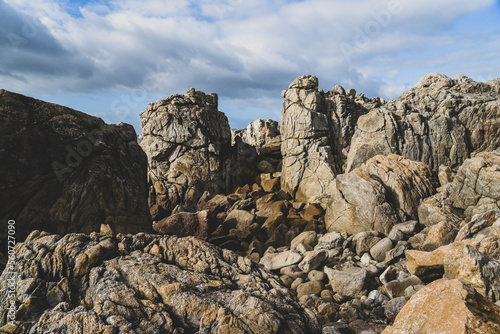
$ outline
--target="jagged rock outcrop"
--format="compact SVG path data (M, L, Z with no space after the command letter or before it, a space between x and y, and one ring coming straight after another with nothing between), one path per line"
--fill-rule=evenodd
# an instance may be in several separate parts
M101 119L64 107L6 91L0 89L0 216L2 231L10 219L16 220L16 241L22 241L32 230L41 229L60 234L75 232L89 233L98 230L102 222L108 224L118 232L135 233L142 231L151 231L151 226L147 198L147 163L146 156L137 143L136 134L132 126L127 124L107 125Z
M205 191L216 193L226 192L230 185L230 175L235 173L231 168L229 157L231 156L231 133L227 118L222 112L218 111L218 98L216 94L209 95L191 88L185 95L173 95L168 98L149 105L147 109L141 113L141 145L148 156L149 172L149 178L151 186L149 198L153 218L158 219L169 215L176 206L181 203L187 206L195 206Z
M375 156L358 168L348 173L337 176L331 202L327 208L325 219L327 230L354 234L365 231L377 231L388 235L394 225L410 220L416 219L418 215L418 207L421 200L435 193L436 182L429 167L422 163L416 162L394 155L387 156Z
M183 238L145 234L129 235L119 234L114 237L106 233L80 234L69 234L64 237L34 230L25 242L16 245L18 281L16 293L16 326L5 325L8 299L6 293L0 294L0 328L15 333L116 333L120 332L151 333L297 333L321 333L316 317L268 272L250 261L229 251L220 249L191 237ZM8 273L4 272L0 284L1 291L6 290Z
M500 308L481 295L471 286L457 279L452 280L440 279L430 284L415 294L406 304L397 316L393 325L384 330L383 334L399 334L426 333L459 334L473 333L482 334L496 333L500 332Z
M233 144L234 144L236 138L240 138L245 143L254 147L259 155L262 150L266 153L271 150L278 151L280 150L280 145L281 139L280 137L279 122L269 119L263 120L259 119L250 123L245 129L239 130L232 130Z
M449 78L442 74L431 74L424 77L409 91L405 92L395 101L388 101L359 118L348 153L346 171L354 169L373 156L379 154L398 154L411 160L424 162L437 172L441 164L456 169L473 153L495 150L500 144L500 78L484 83L478 83L464 76Z
M318 89L318 78L311 76L302 76L294 81L287 90L282 92L282 96L286 99L283 104L283 115L281 123L282 142L281 149L283 160L281 186L285 192L300 200L308 200L315 197L331 193L333 189L335 176L334 165L334 159L330 145L329 136L329 123L327 110L325 104L324 93Z
M474 157L465 161L458 171L450 187L450 203L452 207L463 210L465 215L470 218L475 214L482 213L491 210L496 210L500 215L500 182L497 181L500 179L500 150L490 152L483 152L478 154Z

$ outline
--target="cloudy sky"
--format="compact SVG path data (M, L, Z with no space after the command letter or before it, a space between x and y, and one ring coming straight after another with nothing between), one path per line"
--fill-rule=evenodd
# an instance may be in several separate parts
M437 72L452 76L464 74L480 82L500 77L500 1L486 0L301 0L200 0L96 0L92 1L46 0L0 0L0 88L68 106L102 118L109 123L129 122L140 132L139 113L150 103L177 93L184 93L191 87L210 93L219 93L219 110L226 112L232 127L240 129L256 118L280 119L282 102L281 93L296 77L305 74L317 75L325 92L337 84L362 92L371 97L395 98L429 72Z

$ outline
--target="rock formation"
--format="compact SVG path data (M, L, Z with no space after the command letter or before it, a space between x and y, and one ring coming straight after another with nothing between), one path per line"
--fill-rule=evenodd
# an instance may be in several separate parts
M147 162L146 157L138 145L133 127L127 124L107 125L102 120L68 108L0 90L0 188L0 217L3 234L8 220L14 219L17 224L16 235L17 241L22 241L32 230L39 229L61 234L76 232L88 233L98 230L101 224L108 224L118 232L133 233L151 230L147 198Z
M375 156L358 168L348 173L337 176L332 196L332 200L327 209L325 219L327 229L331 231L346 232L352 234L374 230L388 235L394 225L418 218L418 207L421 200L434 194L436 184L431 171L425 164L411 161L395 155L389 156Z
M149 178L151 186L149 200L153 218L161 218L169 215L177 205L182 204L189 206L195 206L205 191L214 193L225 192L229 182L226 169L232 167L225 163L230 156L231 142L231 134L227 118L222 112L218 111L218 98L216 94L207 95L191 88L185 95L174 95L165 100L150 104L147 109L141 113L141 146L148 156Z
M473 153L495 150L500 145L500 121L499 117L500 103L500 80L496 79L485 83L477 83L464 76L449 78L441 74L431 74L424 77L409 91L402 94L397 101L389 101L359 118L348 154L346 171L352 170L374 155L381 154L398 154L411 160L424 162L437 172L440 164L456 169Z
M119 234L115 236L105 233L56 235L34 230L24 242L16 245L18 281L15 300L17 308L15 325L5 325L8 300L6 294L0 294L0 328L15 333L116 333L120 332L151 333L235 333L320 333L321 329L313 313L303 307L277 279L251 261L226 250L222 250L191 237L183 238L145 234L129 235ZM7 272L0 279L0 289L5 289L7 284Z
M150 208L158 235L117 233L104 224L100 233L58 235L36 231L24 243L17 245L19 281L16 291L17 323L0 327L0 333L36 333L73 331L77 328L99 333L131 332L216 333L236 332L325 333L437 333L498 332L500 296L500 222L499 79L480 84L462 76L451 78L434 74L425 77L396 101L369 98L338 86L326 93L318 88L318 78L306 75L295 80L283 94L284 99L282 124L269 120L258 120L241 130L230 130L225 116L217 110L217 97L193 90L155 103L142 113L142 144L149 160ZM8 271L4 271L0 288L0 319L5 324L6 282ZM0 254L0 270L15 265Z
M304 76L295 80L282 94L285 99L283 110L283 116L281 124L282 138L281 150L283 157L283 162L281 184L283 190L299 200L307 200L318 195L330 193L333 188L335 176L333 156L328 137L329 129L329 122L323 94L318 89L318 81L316 77Z
M474 333L483 334L500 332L500 308L483 297L471 286L459 280L453 280L441 279L430 284L412 297L397 316L394 325L387 328L382 334L399 334L426 333L459 334Z

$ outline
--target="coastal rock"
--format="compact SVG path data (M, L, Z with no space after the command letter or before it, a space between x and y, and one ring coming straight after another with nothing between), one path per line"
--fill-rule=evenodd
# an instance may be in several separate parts
M331 193L334 184L335 174L333 167L334 162L328 136L329 132L329 124L324 95L318 88L318 78L311 76L302 76L291 83L288 89L282 92L282 96L286 99L283 104L283 115L280 128L282 136L282 142L281 151L283 158L281 186L284 191L298 200L308 201L318 196Z
M170 216L162 220L153 226L154 230L161 234L176 235L181 237L190 236L194 236L202 240L206 240L210 231L214 229L216 223L214 215L210 212L205 210L206 211L199 211L195 213L181 212Z
M348 153L346 171L349 172L377 154L397 154L411 160L423 162L437 173L441 165L456 169L473 153L494 150L500 146L499 91L500 82L496 80L480 83L463 76L449 78L442 74L431 74L424 77L410 90L401 94L397 101L389 101L359 118Z
M288 289L283 287L278 280L249 260L191 237L185 238L144 234L130 235L118 234L116 238L96 233L90 235L80 234L69 234L63 237L34 230L25 242L16 245L16 269L19 274L16 295L17 308L16 313L17 327L25 327L24 333L84 332L89 333L148 332L192 332L215 333L243 332L264 333L320 333L318 322L310 310L304 308ZM3 292L0 296L1 307L0 327L4 325L7 299ZM3 272L0 289L6 289L7 273Z
M151 206L156 205L161 208L161 213L155 218L159 219L169 215L176 206L181 203L190 206L195 206L205 191L215 194L225 192L228 188L231 181L227 171L231 150L231 133L227 118L222 112L218 111L218 98L216 94L209 95L191 88L185 95L173 95L168 98L149 105L147 109L141 113L141 146L147 154L149 170L149 178L151 186L149 201Z
M420 200L432 195L435 191L435 181L428 166L421 163L411 161L395 155L374 157L358 168L348 173L337 176L331 202L326 211L325 220L328 231L346 232L352 234L367 231L377 231L388 235L394 225L417 218Z
M478 153L475 157L465 161L458 171L456 176L450 186L450 202L453 207L465 210L465 215L471 218L473 214L482 213L492 209L500 213L500 151Z
M137 142L136 134L132 126L127 124L107 125L100 119L66 107L37 100L0 89L0 122L1 126L0 151L0 217L5 227L8 220L15 220L18 224L16 231L17 241L22 241L32 230L41 229L60 234L76 232L88 233L99 230L101 223L108 224L115 232L132 233L152 231L147 198L147 158Z
M405 305L396 317L393 325L386 328L382 334L425 333L460 334L473 333L483 334L500 332L500 308L489 301L475 290L472 286L457 279L452 280L440 279L430 284L415 294Z

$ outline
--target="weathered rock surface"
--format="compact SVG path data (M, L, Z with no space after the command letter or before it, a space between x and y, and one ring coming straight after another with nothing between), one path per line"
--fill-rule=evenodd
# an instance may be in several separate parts
M283 115L281 124L282 142L281 150L283 157L283 162L281 184L283 190L299 200L309 200L319 195L331 193L334 183L335 174L333 166L334 162L328 136L329 130L329 122L323 94L318 89L318 78L311 76L303 76L297 79L281 94L285 99L283 106Z
M18 281L16 293L16 327L11 333L116 333L120 332L151 333L189 333L193 332L208 333L320 333L316 316L299 304L298 300L271 275L249 260L190 237L158 236L146 234L110 236L106 234L69 234L63 237L34 230L25 242L16 245ZM0 299L1 307L0 326L5 326L7 295L2 292ZM6 289L6 273L3 274L0 285L2 291Z
M459 280L440 279L430 284L415 294L406 304L396 318L393 326L387 327L383 333L388 334L436 333L447 334L475 333L483 334L500 332L500 308L489 301L469 285Z
M431 74L424 77L410 90L402 94L397 101L389 101L359 118L348 153L346 171L350 171L377 154L397 154L412 160L424 162L437 172L440 165L458 168L472 153L495 150L500 144L500 123L499 112L500 80L496 79L485 83L478 83L464 76L449 78L442 74Z
M387 156L375 156L358 168L348 173L337 176L331 202L328 207L325 217L325 222L328 230L354 234L365 231L375 230L388 235L394 225L407 221L418 217L418 208L421 199L434 195L436 182L428 166L422 163L411 161L395 155Z
M231 167L226 160L230 157L231 133L226 116L218 110L218 98L216 94L207 94L191 89L184 95L174 95L168 98L149 105L147 109L141 113L141 145L148 156L149 178L151 185L149 201L151 207L155 208L154 212L158 212L154 218L161 218L167 216L180 203L190 206L195 206L205 191L209 191L214 194L226 191L230 180L226 169Z
M147 195L147 163L146 156L137 143L137 138L133 127L127 124L107 125L100 119L75 110L6 91L0 89L0 203L1 230L3 234L8 220L13 219L17 222L16 239L21 242L32 230L41 229L60 234L75 232L88 233L99 230L101 223L109 224L116 232L135 233L142 231L151 231Z
M471 217L475 214L484 212L493 209L500 213L500 183L497 181L500 180L500 152L498 151L479 153L474 157L465 161L458 171L456 176L451 184L450 191L450 198L451 206L457 208L464 210L466 216Z
M500 299L500 263L490 259L471 245L465 242L454 242L456 243L441 247L432 252L424 252L413 250L406 251L407 265L409 272L426 280L442 276L449 279L459 279L469 284L473 287L480 293L494 302Z

